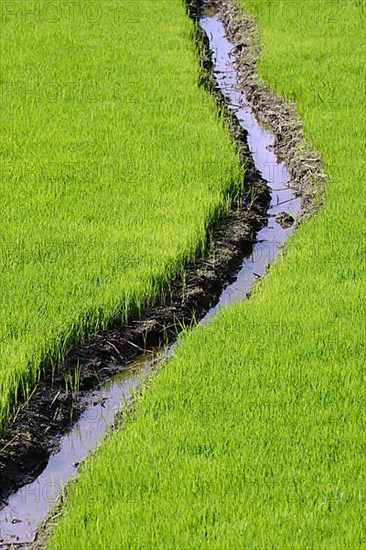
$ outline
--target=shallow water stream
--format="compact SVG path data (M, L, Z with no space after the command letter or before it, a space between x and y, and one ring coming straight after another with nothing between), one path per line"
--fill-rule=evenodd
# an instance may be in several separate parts
M51 456L47 466L36 481L23 487L10 497L7 504L0 512L0 548L15 547L29 548L36 535L38 523L44 521L67 483L78 475L78 466L97 446L114 423L116 414L132 396L134 391L152 372L155 362L172 354L175 344L170 349L153 356L149 353L127 367L123 372L112 379L99 390L91 393L87 407L72 429L62 437L59 450ZM233 45L226 39L223 25L214 15L200 19L200 25L207 34L213 54L217 84L229 101L229 105L248 134L247 141L256 166L271 190L271 202L268 211L268 225L258 232L251 256L243 259L243 263L233 283L225 287L218 302L201 321L201 326L211 320L219 310L234 303L245 299L254 281L259 277L264 275L269 265L276 257L289 235L293 230L293 226L283 227L275 218L282 212L290 213L295 221L300 212L300 199L296 197L290 183L290 178L286 165L278 160L273 151L274 137L257 122L244 94L237 91L237 76L232 57Z

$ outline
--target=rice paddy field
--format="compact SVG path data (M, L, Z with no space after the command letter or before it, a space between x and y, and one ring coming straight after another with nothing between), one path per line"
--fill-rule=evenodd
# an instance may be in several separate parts
M124 548L335 548L366 548L365 517L365 279L364 258L365 2L357 0L322 2L311 0L235 0L236 5L258 23L262 46L260 75L280 97L295 102L309 142L322 157L327 178L324 206L314 217L303 222L287 243L286 249L247 301L226 309L209 324L184 333L174 357L157 373L138 396L134 408L85 463L76 482L70 483L46 545L50 550ZM210 95L199 85L200 67L194 41L194 29L181 0L137 0L116 15L116 3L103 0L97 13L86 6L53 22L50 15L28 14L30 3L2 1L1 66L1 181L3 212L0 228L2 283L0 379L0 426L3 430L17 403L30 394L44 364L55 363L69 344L121 316L125 320L157 297L163 284L204 246L207 228L241 187L242 171L236 149ZM63 10L64 2L52 2Z
M201 73L193 37L193 28L180 1L149 0L129 3L107 0L97 3L75 2L71 12L69 3L59 0L45 3L1 0L1 115L0 176L1 198L0 251L1 289L0 332L0 434L18 404L30 395L39 376L41 365L56 364L69 344L119 317L126 319L155 299L164 283L204 246L207 227L227 205L226 197L241 185L242 171L234 145L218 116L214 100L198 85Z
M259 24L263 45L260 73L279 95L296 102L308 140L321 153L328 178L324 209L301 226L288 244L286 254L276 263L250 300L225 311L209 326L186 334L172 363L155 378L138 403L136 416L108 438L96 455L86 462L78 481L70 487L62 516L52 534L49 548L64 549L74 540L80 548L365 548L365 453L364 300L364 163L364 3L349 0L340 2L238 1L236 5L251 13Z

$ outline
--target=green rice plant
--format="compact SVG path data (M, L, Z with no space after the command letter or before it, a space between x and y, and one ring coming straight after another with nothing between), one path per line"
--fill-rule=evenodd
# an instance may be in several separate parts
M27 398L40 378L41 366L57 365L71 344L119 319L123 322L157 299L163 288L187 261L204 249L208 227L226 207L226 196L240 186L242 170L234 145L216 110L214 100L198 84L201 77L193 38L193 27L180 0L160 0L87 2L0 0L1 27L0 44L1 97L0 174L1 198L0 251L1 294L0 301L0 434L17 405Z
M365 548L365 397L364 174L364 3L350 0L319 2L311 0L237 1L238 5L251 12L259 24L263 45L261 74L279 94L288 99L295 98L308 140L321 153L329 180L321 213L301 225L250 300L222 312L212 324L185 334L174 359L162 370L142 396L132 419L111 435L83 467L79 480L70 486L63 514L48 544L52 550L68 549L71 541L79 549L130 548L305 548Z
M79 391L80 385L80 380L81 368L79 362L74 372L69 372L71 373L64 374L65 388L65 392L67 396L70 392L74 400L76 398Z

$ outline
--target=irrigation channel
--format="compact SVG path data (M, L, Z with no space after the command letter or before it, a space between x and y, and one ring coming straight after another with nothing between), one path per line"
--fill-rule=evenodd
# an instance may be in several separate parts
M0 511L0 548L18 547L29 548L36 538L38 525L46 520L47 516L68 482L77 476L79 464L94 450L114 423L116 415L129 400L140 383L150 375L155 365L173 354L175 343L169 349L143 355L91 395L90 402L74 426L62 437L58 450L51 456L45 469L34 482L22 487L8 498L6 505ZM237 76L233 55L233 46L226 37L223 25L215 14L207 12L199 21L200 26L207 35L213 59L216 84L226 98L229 106L247 133L247 140L256 168L267 183L271 193L271 201L268 210L268 224L258 232L250 257L245 257L234 281L225 287L218 301L200 322L200 326L210 322L219 310L247 297L253 283L257 278L264 275L269 265L276 257L293 229L293 222L299 215L301 206L300 201L291 187L291 181L286 165L278 159L273 151L274 139L267 129L258 123L243 93L238 90Z

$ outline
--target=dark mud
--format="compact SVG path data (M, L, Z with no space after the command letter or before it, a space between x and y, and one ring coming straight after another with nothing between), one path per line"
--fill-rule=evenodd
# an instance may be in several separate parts
M204 256L186 266L184 281L180 275L163 292L160 302L146 309L139 319L132 321L128 326L116 323L109 330L96 334L83 344L71 348L66 354L65 359L53 375L51 367L43 369L45 373L30 401L22 408L8 428L7 433L0 441L0 505L5 503L9 494L18 488L35 480L47 465L50 455L58 449L62 435L76 422L85 408L94 390L111 377L121 371L144 351L160 347L174 340L183 326L202 318L218 299L224 286L231 281L244 256L250 254L257 232L268 223L266 214L270 197L268 187L256 169L246 141L246 133L227 107L225 98L215 86L212 63L207 39L203 31L197 30L197 43L203 63L202 84L213 93L235 139L245 169L244 186L250 200L243 197L237 199L230 211L221 217L220 222L210 228L208 236L208 251ZM67 390L65 380L69 378L75 379L75 372L78 378L76 391Z

